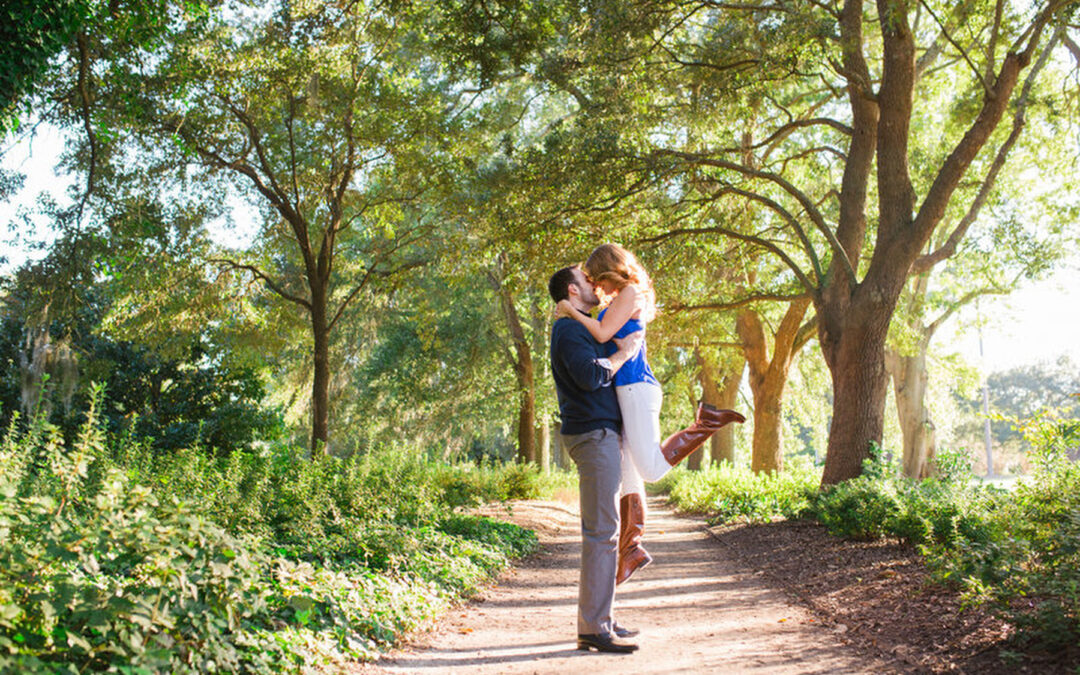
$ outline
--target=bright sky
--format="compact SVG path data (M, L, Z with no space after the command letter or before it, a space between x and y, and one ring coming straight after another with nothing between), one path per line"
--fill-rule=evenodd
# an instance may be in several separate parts
M973 305L961 310L953 321L942 328L939 348L949 344L964 355L971 364L980 365L978 331L971 327L959 335L954 334L959 324L974 325L981 318L985 323L982 333L986 370L990 372L1046 361L1054 361L1062 355L1068 355L1075 364L1080 365L1080 260L1072 260L1046 279L1024 285L1010 296L983 298L977 308Z
M957 335L958 326L973 326L977 317L974 305L964 309L948 324L944 326L936 339L938 349L952 349L961 352L969 363L983 366L983 372L993 372L1022 365L1055 360L1063 354L1069 355L1075 364L1080 364L1080 260L1072 260L1047 279L1026 285L1009 297L983 298L977 311L986 320L982 331L984 359L980 357L978 332L972 327ZM55 129L43 128L31 144L20 142L9 150L6 145L1 165L6 169L15 169L27 175L23 190L7 203L0 203L0 226L8 226L14 221L20 205L31 209L38 193L49 192L61 203L69 203L63 192L70 182L66 177L56 177L53 167L62 148L62 139ZM0 275L24 263L30 254L20 243L21 236L7 227L1 227L0 256L8 258L8 263L0 266ZM47 236L47 223L39 223L38 236ZM234 241L237 234L234 230L226 236Z

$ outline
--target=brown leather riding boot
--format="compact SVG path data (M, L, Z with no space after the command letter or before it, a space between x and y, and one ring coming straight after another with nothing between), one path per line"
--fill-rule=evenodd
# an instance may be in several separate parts
M705 403L699 403L694 424L687 428L672 435L661 444L661 451L669 465L675 466L701 446L719 429L732 422L745 423L745 417L739 413L732 410L720 409Z
M645 513L641 493L632 493L623 496L620 501L620 532L618 550L618 563L616 581L617 585L626 581L637 570L652 562L652 557L641 545L641 540L644 533L644 523Z

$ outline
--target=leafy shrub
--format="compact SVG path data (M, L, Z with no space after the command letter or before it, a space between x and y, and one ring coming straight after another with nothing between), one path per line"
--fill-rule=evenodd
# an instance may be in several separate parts
M1034 474L1019 484L1009 498L1002 500L993 514L997 535L988 541L965 542L954 551L935 551L931 560L940 576L960 580L970 601L988 603L1018 628L1018 641L1050 649L1074 647L1080 640L1080 465L1070 458L1080 447L1080 420L1063 416L1057 411L1047 411L1020 425L1021 432L1032 447Z
M535 499L541 496L541 482L539 468L534 465L517 463L509 465L504 473L501 483L501 494L506 499Z
M214 458L194 447L169 456L157 455L147 442L128 436L109 439L96 414L102 395L97 390L74 443L67 445L60 430L39 416L24 427L16 417L0 443L0 672L48 673L117 670L129 672L290 672L323 665L341 669L347 660L365 658L477 587L487 576L535 546L535 536L512 525L455 514L442 500L447 475L468 473L471 469L440 466L416 452L381 451L366 457L306 459L281 447ZM486 467L472 486L459 488L457 501L470 504L520 479L500 467Z
M814 505L816 518L834 535L860 540L876 539L886 535L890 523L895 522L901 510L900 500L894 485L887 481L867 476L861 476L821 491Z
M668 490L672 499L681 510L708 513L713 522L724 522L736 519L743 519L750 522L764 522L780 517L799 517L807 510L820 480L820 472L808 464L793 462L784 472L755 474L745 467L737 467L725 462L702 471L672 471L660 483L660 488Z

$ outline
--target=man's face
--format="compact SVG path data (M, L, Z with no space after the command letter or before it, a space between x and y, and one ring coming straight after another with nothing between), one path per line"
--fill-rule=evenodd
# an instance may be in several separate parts
M578 287L580 300L589 308L595 307L600 303L592 284L580 268L576 268L572 271L575 279L574 284Z

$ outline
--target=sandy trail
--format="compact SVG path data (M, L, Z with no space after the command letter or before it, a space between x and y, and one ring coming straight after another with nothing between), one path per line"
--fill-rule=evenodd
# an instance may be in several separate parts
M766 586L753 572L741 566L706 530L701 519L679 517L656 500L651 499L646 544L656 561L617 590L615 613L619 623L641 629L639 652L631 655L613 655L575 650L576 590L580 536L577 506L551 502L517 502L509 519L538 531L543 551L505 574L478 599L449 613L429 632L414 636L411 644L358 671L365 674L412 673L591 673L847 673L888 671L842 643L841 637L817 623L808 611L790 603L782 593Z

